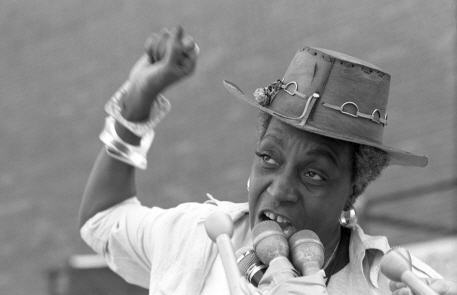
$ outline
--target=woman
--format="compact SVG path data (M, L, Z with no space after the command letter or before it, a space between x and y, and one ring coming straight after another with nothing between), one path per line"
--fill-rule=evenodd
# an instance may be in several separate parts
M297 53L282 79L256 91L253 97L246 96L233 83L225 82L226 88L234 95L260 109L258 145L248 184L249 205L211 200L203 204L187 203L171 209L142 207L135 197L135 167L146 169L146 152L153 140L154 128L169 109L168 101L159 93L194 71L198 50L192 39L180 28L158 34L146 46L147 52L132 69L128 82L115 94L106 107L108 114L104 130L100 136L105 146L95 163L86 188L80 210L82 238L97 252L105 256L110 266L128 281L149 288L151 294L224 294L228 292L220 259L214 246L207 237L202 223L214 210L223 210L231 216L236 224L232 241L236 250L252 244L251 229L262 221L273 220L280 226L286 237L301 229L309 229L317 233L324 246L325 283L329 294L389 294L387 280L379 272L379 259L389 248L385 238L365 235L355 221L352 206L355 200L389 163L403 165L426 166L427 158L384 146L382 142L382 133L387 120L386 107L390 77L375 66L337 52L306 47ZM438 283L449 289L439 294L456 294L455 285L439 279ZM391 287L398 295L408 290L404 285L391 283Z

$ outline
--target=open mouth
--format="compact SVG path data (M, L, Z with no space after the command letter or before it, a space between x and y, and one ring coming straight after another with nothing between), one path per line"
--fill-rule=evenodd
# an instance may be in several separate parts
M281 228L287 239L297 231L296 229L288 218L274 213L270 211L263 211L260 217L261 222L262 221L271 220L276 222Z

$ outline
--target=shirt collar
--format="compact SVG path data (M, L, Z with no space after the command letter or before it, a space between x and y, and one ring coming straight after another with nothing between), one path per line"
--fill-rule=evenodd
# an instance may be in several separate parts
M382 236L372 236L364 233L360 226L356 225L352 227L350 246L349 245L350 264L360 271L368 282L375 287L378 288L378 282L380 267L380 261L382 257L390 248L386 237Z

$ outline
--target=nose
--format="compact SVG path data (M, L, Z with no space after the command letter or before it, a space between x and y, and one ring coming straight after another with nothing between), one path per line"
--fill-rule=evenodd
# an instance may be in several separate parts
M297 191L294 185L294 181L289 175L285 174L277 175L271 182L267 189L267 193L268 193L274 198L276 202L281 203L296 203L298 200L298 196Z

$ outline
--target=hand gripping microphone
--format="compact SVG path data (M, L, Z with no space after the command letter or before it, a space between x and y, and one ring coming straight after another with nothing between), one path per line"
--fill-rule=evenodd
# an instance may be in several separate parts
M311 275L317 272L322 268L324 261L324 247L316 233L310 230L301 230L292 235L289 239L289 243L291 248L292 261L295 267L301 272L303 276Z
M393 248L386 253L381 260L380 264L382 273L391 280L405 283L415 294L422 295L437 295L437 293L433 290L412 272L412 265L409 252L405 249L399 248Z
M235 295L243 294L240 287L240 283L241 275L237 265L232 244L230 239L233 233L233 222L229 215L219 211L216 211L207 218L205 222L205 228L207 233L211 240L217 244L218 249L222 262L226 276L230 292L230 294Z
M236 254L238 267L241 273L245 275L246 280L256 287L257 287L266 270L267 266L260 261L255 253L254 249L246 247L243 247L236 251L235 256Z

